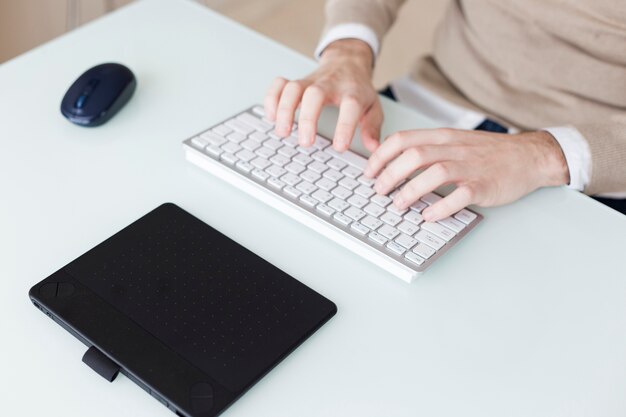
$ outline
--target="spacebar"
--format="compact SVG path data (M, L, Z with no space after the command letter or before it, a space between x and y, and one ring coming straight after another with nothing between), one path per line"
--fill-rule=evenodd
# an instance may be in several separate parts
M333 148L329 147L323 150L330 155L339 159L361 170L364 170L367 164L367 159L357 154L352 151L346 151L342 153L335 151Z

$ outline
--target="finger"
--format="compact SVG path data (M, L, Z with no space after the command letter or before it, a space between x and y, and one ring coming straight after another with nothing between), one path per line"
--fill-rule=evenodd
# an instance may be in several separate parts
M450 152L449 147L445 146L428 145L426 146L414 147L406 150L384 168L377 178L373 189L379 194L386 195L395 188L402 181L417 170L432 165L432 164L446 160Z
M277 77L272 83L269 89L266 94L264 101L264 105L266 116L271 122L275 121L277 108L280 97L283 90L288 81L281 77Z
M398 132L388 137L369 158L367 166L364 172L366 176L373 177L377 175L385 165L395 158L408 148L425 145L434 145L450 143L460 136L460 131L449 129L433 129L423 130L414 130Z
M458 165L453 162L440 162L431 166L407 183L394 198L393 204L400 209L404 209L426 194L433 191L437 188L453 181L457 178Z
M302 100L298 124L298 132L299 144L302 146L309 146L314 142L317 128L317 124L324 104L325 104L326 98L324 90L320 87L316 85L310 85L305 91Z
M426 222L435 222L453 215L462 209L475 202L474 199L474 194L471 188L467 186L461 186L444 198L426 209L422 214Z
M276 132L282 136L288 136L291 132L292 127L296 110L301 100L304 90L304 83L301 81L290 81L285 86L279 101L276 116Z
M348 149L354 135L357 125L362 113L362 108L358 101L351 97L344 97L340 104L339 115L334 137L333 144L335 150L342 152Z
M368 151L375 152L380 144L380 132L383 119L383 115L382 108L378 99L374 103L361 119L361 137L364 145Z

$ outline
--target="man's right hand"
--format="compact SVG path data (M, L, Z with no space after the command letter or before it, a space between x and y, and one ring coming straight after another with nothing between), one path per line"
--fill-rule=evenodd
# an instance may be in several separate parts
M362 41L353 39L346 39L333 42L322 52L319 69L303 79L290 81L280 77L275 79L265 98L264 104L267 118L276 124L276 131L279 135L288 136L291 132L296 110L300 106L298 125L298 138L300 146L310 146L314 141L321 111L324 106L330 104L339 107L339 115L332 146L338 151L347 150L354 135L356 127L360 127L364 146L372 153L378 148L383 115L379 99L372 83L373 55L369 45Z

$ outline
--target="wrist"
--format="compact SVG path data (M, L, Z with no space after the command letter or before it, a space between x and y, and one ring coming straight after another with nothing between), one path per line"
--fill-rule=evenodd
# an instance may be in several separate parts
M325 64L331 62L343 61L348 60L353 62L362 67L367 69L371 72L374 62L373 51L367 43L358 39L340 39L329 44L320 55L320 64Z
M540 175L539 186L543 187L548 186L559 186L569 184L570 180L569 168L564 154L557 140L547 131L538 131L532 133L536 141L536 159L538 162L538 172Z

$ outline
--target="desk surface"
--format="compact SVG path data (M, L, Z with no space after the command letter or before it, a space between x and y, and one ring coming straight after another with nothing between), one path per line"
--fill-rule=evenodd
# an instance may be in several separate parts
M33 308L26 295L30 286L164 201L173 201L336 302L339 314L227 411L227 416L526 416L626 416L626 263L626 218L577 193L564 189L542 190L510 206L482 211L486 221L412 285L407 285L342 248L184 161L181 140L261 99L273 76L299 77L314 68L314 62L188 1L148 0L130 6L0 66L0 271L1 395L5 414L60 416L170 416L170 412L122 376L110 385L79 361L86 347ZM122 61L135 71L140 85L129 105L108 124L92 130L73 126L61 117L58 107L65 89L84 69L105 61ZM431 125L425 118L387 101L385 131ZM328 132L331 117L321 127Z

